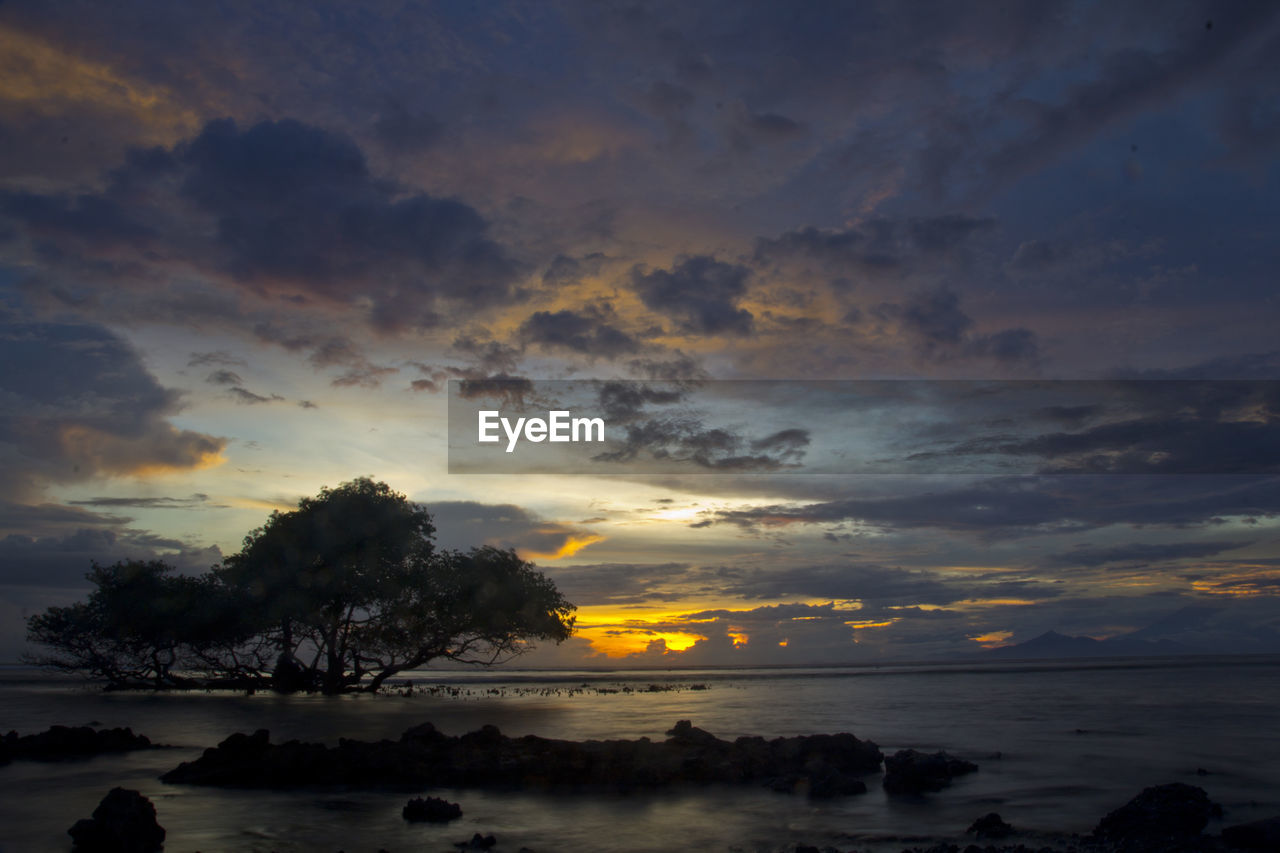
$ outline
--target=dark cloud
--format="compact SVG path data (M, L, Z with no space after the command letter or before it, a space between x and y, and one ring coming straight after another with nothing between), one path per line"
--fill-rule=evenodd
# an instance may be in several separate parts
M553 559L561 555L569 555L600 538L578 527L544 519L529 511L511 504L488 504L472 501L439 501L425 503L437 527L437 545L443 548L467 548L482 544L514 548L530 559Z
M0 586L88 587L84 577L94 561L105 564L127 559L161 559L185 573L193 574L205 571L222 560L222 553L216 546L200 547L130 529L84 528L63 536L34 537L15 534L0 539Z
M916 292L903 304L886 303L876 307L877 317L897 321L922 357L935 361L984 358L1008 365L1035 365L1039 357L1038 337L1034 332L1025 328L1011 328L988 334L975 333L973 320L961 307L959 294L945 286L933 290Z
M745 295L750 271L747 267L722 262L708 256L694 256L681 261L672 269L647 271L637 268L632 271L631 286L649 310L672 318L683 333L698 335L743 335L751 333L753 317L749 311L737 307L737 302Z
M239 386L233 386L226 391L237 402L246 405L255 405L276 402L283 402L285 397L275 394L265 396L257 394ZM340 383L341 379L335 381Z
M686 596L691 565L684 563L668 562L659 564L645 563L608 563L551 567L547 571L567 598L580 606L589 605L614 605L637 604L655 600L676 601Z
M206 377L206 382L218 385L240 385L243 381L239 374L227 369L222 369L213 372Z
M603 382L598 387L598 405L610 424L624 424L634 421L648 412L649 405L668 406L685 400L690 389L683 383Z
M198 353L194 352L190 354L190 358L187 363L187 367L222 365L229 367L240 366L245 366L246 362L241 358L224 351L213 351Z
M1266 352L1229 355L1182 367L1174 368L1123 369L1114 371L1114 375L1120 378L1152 379L1225 380L1280 380L1280 349Z
M487 399L504 401L509 406L524 407L526 398L532 396L535 390L533 380L523 377L500 375L490 377L460 379L457 394L463 399Z
M728 585L727 591L751 599L774 599L783 597L802 596L848 601L857 600L882 604L922 604L945 605L973 597L973 590L966 584L945 583L934 573L866 564L846 564L788 567L784 570L758 570Z
M127 524L131 519L121 516L90 511L67 505L48 503L18 503L0 499L0 531L28 534L39 536L54 535L65 535L67 530L75 530L87 527L117 527Z
M955 348L960 344L973 324L972 319L959 308L959 295L948 289L939 289L935 291L915 294L901 309L902 323L919 341L926 354L936 355L939 350Z
M513 373L517 370L521 355L521 350L493 339L481 339L471 335L459 335L451 344L452 349L473 359L475 371L483 375L499 373Z
M804 135L805 130L802 124L786 116L770 112L754 112L741 101L735 101L727 108L729 144L737 151L748 152L758 145L771 145L783 143Z
M1069 383L1059 386L1066 395L1083 391L1090 404L1043 407L1019 417L1020 436L1001 434L1010 424L999 422L978 428L982 435L948 443L947 449L917 454L918 458L955 459L972 454L1013 459L1031 458L1043 473L1185 474L1189 473L1260 474L1280 472L1280 384L1273 382L1229 381L1126 381ZM965 430L957 424L953 431L957 436ZM1021 386L1011 385L1009 391L1016 394ZM1035 418L1044 418L1045 431Z
M562 254L557 255L548 265L541 276L544 285L559 287L579 282L583 277L598 275L607 259L603 253L596 252L579 257L574 257Z
M171 497L109 497L103 496L80 500L72 500L67 503L73 506L84 506L122 508L139 508L146 509L167 508L188 509L199 508L208 505L208 495L197 493L185 498Z
M374 135L383 147L392 152L399 153L416 153L430 148L438 142L444 129L443 123L433 115L425 112L409 112L402 104L395 104L379 116L374 125Z
M1051 555L1048 562L1053 565L1094 567L1117 563L1152 563L1209 557L1227 551L1248 546L1250 542L1210 541L1165 543L1134 543L1105 547L1078 546L1067 552Z
M968 343L967 352L978 358L990 358L998 363L1010 365L1035 365L1039 360L1040 353L1039 340L1035 332L1025 328L1011 328L990 334L974 336Z
M708 426L697 416L679 414L640 418L630 408L632 420L627 425L621 447L595 455L592 461L614 463L638 463L642 468L647 464L685 466L719 472L745 472L776 471L797 467L802 463L809 440L807 431L800 429L786 429L756 440L727 427ZM622 411L636 401L620 399L617 404Z
M883 497L842 499L805 504L782 504L716 512L699 524L727 522L749 527L785 526L795 524L824 524L849 521L887 528L912 529L928 528L975 534L985 539L1073 533L1115 525L1184 528L1218 524L1226 517L1274 517L1280 513L1280 477L1191 475L1105 476L1076 475L1057 477L993 477L949 488Z
M6 478L8 487L24 476L43 481L79 480L102 474L130 474L162 469L191 469L216 462L226 443L224 439L174 427L167 418L181 408L178 392L163 388L145 368L136 350L105 327L85 324L11 323L0 326L0 361L15 367L0 374L0 389L5 403L0 421L0 445L18 453L24 461L10 465Z
M917 267L928 261L941 258L953 258L979 237L995 230L996 220L989 217L976 217L958 213L927 217L908 217L897 219L882 217L868 219L859 226L839 229L822 229L811 226L785 232L775 238L758 238L754 244L753 261L758 264L773 264L806 260L824 265L832 271L875 275L897 270Z
M1137 46L1105 53L1091 77L1068 86L1056 102L1029 99L1020 105L1025 125L1019 135L987 156L987 172L1006 181L1040 166L1108 126L1163 102L1197 84L1253 41L1257 33L1272 27L1279 11L1269 3L1242 4L1235 9L1233 27L1208 33L1196 27L1181 28L1171 43L1155 47Z
M599 311L585 310L581 312L566 309L555 312L539 311L529 316L520 327L519 334L523 340L539 345L545 349L612 358L634 352L641 347L636 340L599 315ZM604 316L611 316L611 312L604 312Z
M445 303L478 308L512 300L518 264L489 235L488 221L461 200L404 192L370 174L363 152L348 137L293 120L265 121L243 129L228 118L208 123L197 137L169 148L133 152L100 194L48 195L8 192L0 196L0 211L24 234L32 250L58 265L80 270L109 263L117 280L175 254L208 274L223 275L252 293L284 295L302 306L359 307L373 327L384 330L434 327Z
M660 381L687 381L691 382L702 381L710 378L708 373L695 358L676 349L668 358L637 358L629 361L628 365L632 372L646 379Z

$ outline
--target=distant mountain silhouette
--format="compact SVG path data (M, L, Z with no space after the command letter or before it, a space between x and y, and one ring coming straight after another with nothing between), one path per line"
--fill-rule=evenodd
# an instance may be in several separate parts
M1045 658L1162 655L1193 654L1199 650L1171 640L1163 639L1154 641L1138 638L1130 634L1099 640L1084 636L1067 636L1054 631L1048 631L1032 639L1013 645L988 650L984 655L1005 658Z

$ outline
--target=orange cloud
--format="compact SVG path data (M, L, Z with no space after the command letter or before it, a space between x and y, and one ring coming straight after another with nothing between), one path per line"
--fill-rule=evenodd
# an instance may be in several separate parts
M565 541L558 549L548 552L544 552L526 549L522 549L518 551L520 558L528 560L555 560L571 556L589 545L602 541L607 537L597 534L571 534L567 535Z
M620 658L647 651L654 642L661 642L666 652L681 652L691 647L696 643L707 638L701 635L683 632L649 630L643 627L621 628L605 626L578 627L575 634L588 640L595 651L612 658Z
M153 143L174 142L199 125L199 117L195 112L179 104L171 92L164 88L131 79L104 64L79 57L62 47L15 29L0 27L0 100L49 113L60 113L73 104L87 104L105 112L127 115L149 130L146 140Z
M127 437L108 433L87 426L71 425L60 428L58 437L63 457L72 463L83 474L102 473L143 477L215 467L226 461L223 455L227 440L187 430L179 430L166 423L159 423L140 435Z
M970 641L977 642L985 648L995 648L1004 645L1013 635L1013 631L995 631L980 635L968 637Z

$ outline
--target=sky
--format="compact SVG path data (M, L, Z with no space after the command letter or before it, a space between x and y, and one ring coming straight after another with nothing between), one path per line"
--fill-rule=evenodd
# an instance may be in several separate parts
M1170 640L1199 651L1280 651L1280 470L1276 271L1280 266L1280 6L1267 2L766 2L114 3L8 0L0 14L0 660L21 656L25 616L84 597L90 561L156 557L194 574L219 562L274 510L361 475L385 481L434 513L440 547L509 546L536 563L578 607L578 635L521 661L536 666L674 666L874 662L968 657L1045 633ZM625 450L663 467L450 474L448 386L477 388L492 380L615 380L633 396L597 400L627 428ZM862 410L834 400L835 381L884 381L882 388L955 389L960 379L1009 388L1121 388L1123 400L1048 400L1010 427L976 403L935 408L932 434L898 405ZM868 421L914 466L861 474L831 461L863 452ZM737 386L724 380L768 380L759 396L736 394L736 409L669 418L672 404Z

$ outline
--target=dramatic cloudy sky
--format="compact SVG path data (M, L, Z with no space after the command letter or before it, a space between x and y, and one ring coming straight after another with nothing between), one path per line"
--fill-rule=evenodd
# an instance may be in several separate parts
M580 635L529 660L543 665L809 662L959 656L1046 632L1173 639L1195 649L1280 650L1280 400L1270 387L1171 382L1280 379L1276 269L1280 268L1280 6L1272 2L813 2L201 3L8 0L0 17L0 659L21 654L24 615L81 597L89 561L160 555L187 572L212 566L273 509L361 474L382 479L434 510L442 545L510 544L538 563L579 606ZM632 427L624 453L664 448L673 470L621 474L449 474L446 447L448 379L663 379L687 390L729 379L779 379L752 412L726 427L637 415L665 405L658 390L600 400ZM1152 382L1151 394L1126 385L1124 405L1050 404L1012 431L962 410L967 428L949 444L923 430L911 472L802 474L796 465L839 456L838 405L805 417L782 389L816 380L1119 380ZM957 471L955 460L986 454L1034 461L1016 470ZM896 431L892 406L875 419L883 435Z

